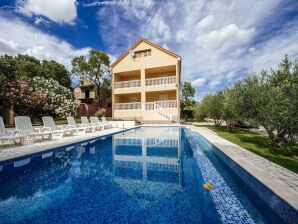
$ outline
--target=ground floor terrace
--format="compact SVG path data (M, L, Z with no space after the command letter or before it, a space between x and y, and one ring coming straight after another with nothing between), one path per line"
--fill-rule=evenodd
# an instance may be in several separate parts
M177 96L177 90L167 90L163 91L151 91L145 92L143 101L141 92L122 94L115 94L114 99L113 119L133 120L156 121L160 120L163 121L179 121L179 100Z

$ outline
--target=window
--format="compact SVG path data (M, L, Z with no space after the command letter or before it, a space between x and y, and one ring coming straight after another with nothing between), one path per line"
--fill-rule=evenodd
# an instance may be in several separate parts
M86 99L90 98L90 91L91 90L87 89L85 91L85 97Z
M136 51L135 54L135 58L137 58L151 56L151 49L147 49L149 50Z

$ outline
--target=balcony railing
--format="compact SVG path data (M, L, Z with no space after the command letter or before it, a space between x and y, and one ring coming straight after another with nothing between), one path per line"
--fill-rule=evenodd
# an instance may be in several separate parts
M174 76L168 76L166 77L152 78L146 79L146 86L161 85L173 84L176 83L176 77Z
M155 107L162 108L177 108L177 101L175 100L169 100L167 101L161 101L147 102L142 104L141 102L125 103L116 103L115 106L115 110L130 110L139 109L150 110L154 110L158 109ZM142 106L143 104L143 108ZM158 106L155 106L156 105Z
M132 103L116 103L115 106L115 110L130 110L141 109L142 107L141 105L143 104L140 102L134 102Z
M155 103L159 106L163 108L177 108L177 101L175 100L169 100L165 101L155 101Z
M131 80L127 81L115 82L115 83L114 87L117 88L125 88L136 87L140 87L141 83L141 81L139 80Z

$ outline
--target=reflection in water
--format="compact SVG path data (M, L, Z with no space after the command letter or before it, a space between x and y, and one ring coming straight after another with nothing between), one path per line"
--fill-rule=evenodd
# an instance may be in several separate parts
M113 168L114 178L117 183L134 181L142 181L148 185L152 184L151 182L163 183L165 185L169 184L177 189L181 187L182 174L181 169L181 148L180 144L181 130L170 128L164 130L159 128L152 128L148 129L141 129L136 136L135 130L114 135L113 138ZM127 186L128 182L124 184Z

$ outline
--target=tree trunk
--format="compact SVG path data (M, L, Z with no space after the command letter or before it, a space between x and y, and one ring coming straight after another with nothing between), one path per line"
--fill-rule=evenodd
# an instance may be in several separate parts
M266 127L263 125L265 129L268 134L269 137L272 142L272 146L275 150L279 150L281 149L283 144L285 143L282 138L282 137L277 134L274 134L274 129Z
M97 93L98 101L99 108L102 108L102 103L100 91L101 86L102 85L98 84L96 89Z

